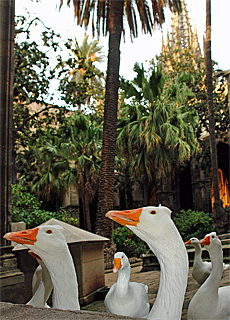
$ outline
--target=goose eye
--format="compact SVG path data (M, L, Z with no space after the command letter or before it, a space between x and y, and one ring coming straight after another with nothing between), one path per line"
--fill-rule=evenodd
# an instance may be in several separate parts
M214 238L214 235L211 237Z
M151 212L149 213L153 215L157 213L156 212L155 210L151 210L153 211L149 211Z
M46 231L46 233L51 234L52 233L52 229L51 231L50 229Z
M124 256L121 257L124 258Z

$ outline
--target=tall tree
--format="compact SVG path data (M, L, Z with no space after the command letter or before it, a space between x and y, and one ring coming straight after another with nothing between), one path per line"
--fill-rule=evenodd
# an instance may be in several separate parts
M102 135L102 125L91 120L90 115L85 115L79 112L75 112L65 119L60 126L44 128L40 135L31 147L34 152L35 174L35 178L32 184L32 191L35 191L44 202L53 202L57 205L60 204L68 187L72 186L77 189L79 196L82 201L83 221L82 225L89 231L92 231L90 215L90 204L94 198L98 189L98 182Z
M95 62L103 62L102 48L97 40L88 42L88 35L85 34L81 45L80 46L77 40L69 40L64 44L69 51L69 57L67 61L62 61L61 57L58 58L59 62L54 70L58 70L57 78L60 80L59 89L61 93L61 98L69 105L75 108L77 107L79 111L83 109L83 105L87 104L87 109L96 103L96 99L101 100L104 92L104 73L99 70L95 65Z
M3 245L3 236L9 229L9 223L11 211L11 186L12 174L11 170L12 166L11 164L12 158L12 147L13 105L13 71L14 57L13 53L14 45L14 24L15 2L14 0L7 0L5 1L0 1L0 202L1 218L0 245Z
M228 228L228 220L227 215L223 207L223 203L221 199L219 194L218 173L217 152L216 148L215 129L215 119L213 105L213 97L212 74L212 70L211 47L211 0L206 0L206 34L205 47L206 69L206 77L207 95L207 99L209 118L209 127L210 141L211 155L212 175L214 195L214 199L213 210L214 211L213 218L213 222L215 230L219 234L227 232Z
M39 135L39 129L46 124L55 123L58 118L60 123L64 112L67 112L67 110L56 105L50 104L51 96L49 92L50 81L52 77L49 74L49 58L46 52L52 50L54 53L58 49L59 43L58 35L54 33L54 31L47 27L37 18L30 20L23 16L16 16L15 23L14 60L14 76L13 99L13 172L12 183L16 182L18 173L23 170L29 174L33 173L31 162L25 163L29 168L24 169L18 161L26 161L19 155L30 151L28 145L30 140L36 141L36 139ZM40 39L36 43L30 36L31 26L35 24L38 28L42 25L44 28L40 35Z
M165 85L165 76L159 66L151 70L149 76L146 76L146 71L136 63L133 71L137 71L137 75L132 82L127 81L123 83L121 87L124 88L124 93L129 102L125 107L121 105L120 110L118 144L121 154L130 164L132 175L135 174L136 181L138 181L143 185L144 205L148 205L148 196L149 188L148 184L153 178L156 171L161 173L162 178L170 168L175 171L183 161L189 159L192 154L195 154L198 145L195 133L195 129L197 117L195 111L186 109L186 101L194 95L185 83L189 81L190 75L182 72L176 80L172 80Z
M109 42L107 71L105 101L104 110L103 139L102 158L100 179L99 188L99 195L97 211L96 228L96 232L105 236L111 237L112 225L109 219L105 219L105 213L113 207L114 185L114 172L116 148L117 114L119 79L120 55L120 43L122 31L124 34L123 17L126 15L131 37L137 37L138 34L136 14L134 4L135 2L144 33L148 33L152 34L155 25L161 25L164 21L164 6L167 4L171 10L175 9L179 11L181 7L180 0L152 0L152 14L147 0L131 0L127 1L121 0L100 0L96 1L82 0L73 0L75 11L75 15L78 21L78 24L88 26L91 16L93 12L92 23L93 34L96 28L99 36L101 28L104 36L109 34ZM63 5L63 0L59 3ZM93 15L96 10L96 16Z

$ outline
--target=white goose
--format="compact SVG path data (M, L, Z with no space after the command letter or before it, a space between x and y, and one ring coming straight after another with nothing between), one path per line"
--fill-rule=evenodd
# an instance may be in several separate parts
M194 247L195 251L194 261L193 266L192 275L195 280L201 285L203 284L206 279L207 279L211 272L212 268L211 262L203 261L202 258L202 253L201 246L198 239L194 237L193 237L186 242L185 245L189 245ZM230 266L227 264L223 263L223 268L224 270L228 268Z
M28 252L35 258L39 264L34 273L32 281L32 291L33 295L32 298L25 304L35 307L50 307L47 305L47 301L53 289L52 281L49 273L45 265L42 260L31 251Z
M213 319L218 320L222 319L229 320L230 318L230 286L227 286L219 288L219 284L222 276L223 268L223 254L221 242L214 231L204 237L205 238L199 242L205 246L208 251L210 255L212 266L212 270L210 275L196 293L192 299L189 305L188 312L188 320L194 320Z
M55 225L46 225L35 228L22 231L8 233L4 235L4 238L24 245L41 258L48 270L53 284L53 296L52 307L67 310L67 309L74 310L80 310L79 300L78 299L78 285L77 278L72 257L69 251L65 236L64 235L64 230L61 226Z
M156 300L148 316L148 319L167 320L165 319L176 320L181 319L182 308L187 284L188 272L188 258L186 249L183 241L171 218L171 210L164 206L155 207L151 206L137 209L122 211L111 211L107 212L106 216L115 221L127 227L148 244L150 248L157 257L160 264L161 272L160 283Z
M113 272L118 272L117 282L112 285L105 298L104 302L106 309L110 314L114 314L133 317L143 318L147 318L149 311L148 290L148 286L141 283L134 282L130 282L130 269L131 269L129 261L126 255L122 252L117 252L114 256L114 265Z
M193 265L192 276L200 285L202 285L206 279L207 279L211 272L212 266L211 267L211 262L203 261L202 258L202 253L201 246L198 239L194 237L193 237L186 242L185 245L190 245L194 247L195 251L194 261Z

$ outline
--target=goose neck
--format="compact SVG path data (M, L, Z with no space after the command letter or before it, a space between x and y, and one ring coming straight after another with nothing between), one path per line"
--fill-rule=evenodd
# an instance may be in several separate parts
M80 308L78 298L78 285L77 278L74 265L71 254L67 250L64 255L60 256L59 254L57 258L49 259L48 261L44 261L50 274L53 286L53 307L65 310L67 309L74 310L79 310Z
M125 295L127 293L130 279L130 274L131 270L130 266L126 266L128 267L123 268L118 271L117 285L117 289L120 295Z
M209 287L213 288L218 291L220 281L222 276L223 270L223 253L222 249L218 250L209 250L210 257L211 259L212 269L211 273L209 277L205 283L206 286L211 286Z
M195 254L196 256L200 256L201 257L202 252L201 247L199 243L194 243L193 245L195 250Z
M166 246L164 248L160 248L156 250L156 246L149 246L156 255L160 264L161 273L160 278L160 283L156 300L152 309L149 315L149 319L172 319L177 320L181 319L181 315L185 292L187 284L188 270L188 260L187 251L181 238L175 244L174 240L173 245L170 243Z

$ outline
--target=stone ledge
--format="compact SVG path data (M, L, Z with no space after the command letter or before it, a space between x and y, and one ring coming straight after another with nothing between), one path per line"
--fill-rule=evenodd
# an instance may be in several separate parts
M133 318L120 316L112 315L106 313L85 311L70 311L54 309L42 308L36 308L29 306L21 304L14 304L10 303L0 302L0 310L1 320L49 320L83 320L81 319L88 320L115 320L130 319L137 320L140 318Z
M15 271L2 273L0 276L1 287L10 286L16 284L24 283L24 274L18 270Z

